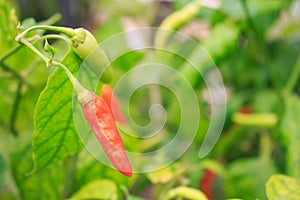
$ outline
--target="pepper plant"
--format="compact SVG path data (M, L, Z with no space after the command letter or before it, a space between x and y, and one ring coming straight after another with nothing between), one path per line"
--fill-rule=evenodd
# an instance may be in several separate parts
M284 1L236 0L204 1L176 0L171 3L130 1L126 1L121 5L109 1L93 2L96 12L105 15L102 22L91 29L56 25L60 20L60 14L56 14L44 21L36 22L34 18L19 19L17 6L12 1L0 0L0 199L234 199L299 199L300 178L299 131L298 125L300 109L299 88L300 63L299 54L299 0ZM169 155L157 154L150 158L151 153L165 146L176 137L176 131L180 128L182 107L188 107L191 99L182 106L165 86L141 87L132 93L128 105L124 107L123 96L118 93L117 84L127 74L150 61L154 56L160 64L168 65L186 80L176 82L176 88L182 89L185 82L190 85L198 104L192 110L200 110L200 117L186 120L188 125L196 122L197 128L194 140L181 156L168 165L152 170L154 164L169 159ZM226 110L218 113L217 118L222 126L221 135L208 142L216 143L204 157L198 156L201 145L207 141L207 134L213 116L212 101L207 95L209 90L206 79L215 65L222 78L226 94L225 100ZM167 119L159 134L147 138L132 125L132 121L143 127L157 119L156 112L147 114L149 107L157 103L164 107ZM141 24L158 27L151 41L154 51L133 48L142 41L138 34L130 35L132 28L141 28ZM191 129L187 128L183 132L174 152L181 151L181 144L189 138ZM110 59L125 46L129 46L132 50L114 59ZM180 49L172 42L176 35L176 31L185 35L176 39L182 44ZM149 155L150 160L134 159L133 155L139 153ZM132 85L149 79L144 77L132 76ZM197 64L193 69L187 61L174 53L185 56ZM195 43L199 44L209 56L200 55ZM162 51L167 45L177 50L173 53ZM118 43L111 43L118 34L124 36ZM122 94L131 92L121 84ZM147 76L154 75L149 69ZM215 88L214 93L221 91Z

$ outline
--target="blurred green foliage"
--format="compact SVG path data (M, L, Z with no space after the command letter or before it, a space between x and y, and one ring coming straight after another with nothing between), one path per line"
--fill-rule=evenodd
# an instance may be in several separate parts
M18 27L18 15L20 8L11 1L0 0L0 193L0 199L166 199L181 198L194 199L206 199L205 194L213 199L239 198L244 199L300 199L299 192L295 192L299 188L300 168L300 144L298 127L300 106L299 91L300 60L299 55L300 45L300 4L298 0L283 1L279 0L266 1L254 0L219 0L220 7L214 9L203 6L178 26L168 27L182 32L191 37L204 46L220 71L226 87L228 97L225 124L221 135L216 145L206 159L199 159L198 154L210 122L210 113L209 102L204 96L206 89L205 83L192 67L184 64L184 59L161 53L162 63L169 64L182 73L192 85L198 98L201 114L196 138L190 148L170 166L151 173L135 174L130 179L101 163L83 148L73 123L71 106L72 90L66 77L60 69L46 68L44 63L28 49L20 46L14 39L20 30L37 24L34 18L23 19ZM175 0L171 2L102 0L104 1L88 1L91 14L84 16L89 20L86 25L95 35L101 43L115 34L141 27L162 25L163 20L185 9L191 0ZM173 94L163 87L158 87L161 94L161 101L168 114L168 119L162 133L153 139L141 140L121 133L128 150L134 152L149 152L167 143L173 138L180 122L180 110ZM151 94L149 88L143 86L133 94L129 108L131 116L138 124L144 125L150 122L148 115L142 114L148 112ZM124 74L149 58L149 51L132 51L113 60L114 75L113 84ZM66 64L75 74L81 63L77 56L62 43L57 41L49 41L58 51L56 58ZM259 118L259 124L234 118L238 112L254 117L259 116L275 116L277 122L267 127L268 119ZM199 57L199 70L204 73L210 68L205 59ZM216 176L211 179L204 179L206 170L212 171ZM183 53L192 53L194 49L188 49L189 44L184 44ZM211 190L207 192L203 184L208 185ZM37 48L42 49L42 44L35 44ZM51 9L58 9L52 2ZM53 24L52 20L41 22ZM128 39L124 38L123 43L128 43Z

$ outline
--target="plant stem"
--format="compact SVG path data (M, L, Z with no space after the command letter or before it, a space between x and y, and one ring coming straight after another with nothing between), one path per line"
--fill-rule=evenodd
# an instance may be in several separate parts
M61 68L67 75L73 86L76 93L78 97L78 99L81 105L84 105L92 99L93 97L89 91L83 87L68 69L66 66L61 63L47 57L43 54L35 47L29 42L25 39L23 38L19 38L19 42L25 45L26 46L40 57L47 65L48 66L57 66Z
M8 71L12 73L16 78L25 83L29 85L29 83L16 71L6 64L0 60L0 66L2 66L2 68L6 71Z
M23 46L20 45L16 46L8 52L3 56L0 59L0 65L4 70L9 71L18 79L23 82L26 82L23 77L21 77L19 73L6 64L5 65L4 61L15 53L20 49L21 49L21 47Z
M287 83L285 87L285 91L289 93L293 90L299 78L300 72L300 56L299 56L293 69L291 73L291 77L289 78Z
M60 20L62 16L60 13L55 13L55 14L51 16L51 17L46 20L41 22L40 24L45 25L50 25L54 24Z
M67 38L61 35L49 34L50 35L45 35L40 37L33 41L31 42L35 43L43 39L60 39L65 41L69 44L71 44L71 41ZM3 56L0 58L0 62L3 62L8 58L14 54L18 51L24 46L21 45L17 45L8 52Z
M64 40L69 43L71 42L66 38L60 35L49 34L41 37L34 41L33 41L34 43L41 39L47 38L52 39L60 39ZM22 48L22 45L17 45L3 56L0 59L2 62L15 53ZM53 18L49 18L48 20L43 23L47 24L50 24L54 23L61 18L61 15L59 14L55 14L57 15L53 15ZM55 26L42 25L38 25L40 26L35 26L36 28L48 26L46 27L53 27ZM24 32L19 35L22 36L30 31L29 29L25 30ZM71 29L71 28L58 27L54 27L56 28ZM32 28L31 30L33 30ZM66 35L68 35L67 33Z
M41 40L48 39L59 39L64 41L69 45L71 45L71 40L68 38L62 35L50 34L42 36L34 41L34 43Z
M41 21L41 25L46 26L46 25L50 25L55 23L61 19L61 14L57 13L55 14L48 19L42 22ZM10 51L0 58L0 62L1 60L2 62L15 53L23 47L22 45L18 45L14 47Z
M0 58L0 62L2 62L11 56L23 47L20 45L18 45L16 46L8 52L3 56Z
M14 76L21 81L29 85L29 83L15 70L9 66L5 63L3 62L7 59L14 54L24 46L20 45L17 45L3 56L0 59L0 66L6 71L8 71L12 73L13 75ZM67 44L71 45L71 41L67 38L61 35L49 34L50 35L45 35L36 39L37 40L32 41L32 43L35 43L41 40L48 39L59 39L64 40Z
M14 101L12 113L10 119L10 129L13 135L16 137L18 136L18 133L15 128L15 123L17 115L20 99L21 95L22 81L19 81L17 89L17 92L15 97L15 101Z
M25 39L24 38L20 38L19 42L25 45L26 46L35 53L48 65L50 64L55 66L59 66L63 68L63 69L66 73L70 79L73 85L74 82L74 78L76 80L75 78L69 70L62 64L53 60L51 62L51 59L47 57L43 54L35 47L29 42Z
M39 29L53 31L60 33L62 33L70 37L72 37L76 34L74 30L75 29L64 27L55 26L43 25L36 25L38 26L34 26L27 29L18 35L17 34L16 40L18 41L24 38L27 33L31 31Z
M44 62L49 63L50 59L48 58L43 54L29 42L25 39L24 38L20 38L19 41L21 43L25 45L26 46L40 57Z
M52 61L52 65L57 66L58 66L63 69L65 73L66 73L72 84L74 88L76 93L79 95L84 92L87 91L78 81L68 69L66 66L56 61Z

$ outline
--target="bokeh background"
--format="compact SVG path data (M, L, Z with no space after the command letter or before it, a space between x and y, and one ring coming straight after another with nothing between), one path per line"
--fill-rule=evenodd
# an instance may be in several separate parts
M199 1L204 5L200 8L186 8L194 3L190 0L157 1L145 0L80 0L76 1L66 0L0 0L0 169L0 199L189 199L300 199L300 136L299 129L300 109L299 86L300 64L299 52L300 48L300 0L295 0L205 0ZM27 48L20 48L14 38L18 33L17 25L20 20L22 28L29 27L41 22L76 28L84 27L92 32L100 43L121 32L143 27L165 27L164 22L173 17L177 22L167 28L179 31L194 39L205 48L221 74L227 93L225 121L220 138L210 153L204 158L199 158L198 154L211 120L211 103L204 80L193 70L183 68L185 62L182 58L161 54L161 62L170 65L183 74L191 84L198 99L201 114L197 134L193 143L183 156L170 165L155 172L134 174L132 178L128 178L98 161L81 146L71 140L61 142L75 147L76 151L68 153L34 173L30 173L34 168L32 154L32 135L35 131L34 122L35 107L42 90L46 86L49 75L55 71L54 67L46 68L45 63ZM162 133L151 140L143 140L121 133L128 151L137 152L150 152L164 145L174 137L180 123L180 107L175 97L166 87L142 87L133 94L129 107L129 112L133 120L141 126L149 123L148 111L153 103L150 99L157 98L169 115ZM115 74L111 86L115 84L120 76L152 57L148 51L133 51L120 57L112 63ZM51 39L50 44L59 50L55 58L62 61L68 49L65 43ZM199 69L203 75L210 69L205 60L199 55ZM135 42L133 37L125 43L130 44ZM43 49L43 44L36 44L37 48ZM158 155L157 159L164 159L164 155ZM192 49L184 48L189 53L193 53ZM196 9L195 13L191 15L192 9Z

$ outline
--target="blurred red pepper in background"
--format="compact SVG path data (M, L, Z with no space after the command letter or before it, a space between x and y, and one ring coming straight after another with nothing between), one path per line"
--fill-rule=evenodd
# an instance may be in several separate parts
M203 193L211 200L213 197L213 183L216 177L216 175L212 170L206 169L204 172L204 173L201 180L200 181L200 188Z
M113 113L113 115L115 119L119 124L123 125L127 124L126 118L125 117L122 112L120 104L116 96L114 95L113 90L108 84L104 84L102 87L101 92L101 96L109 106L111 109Z

